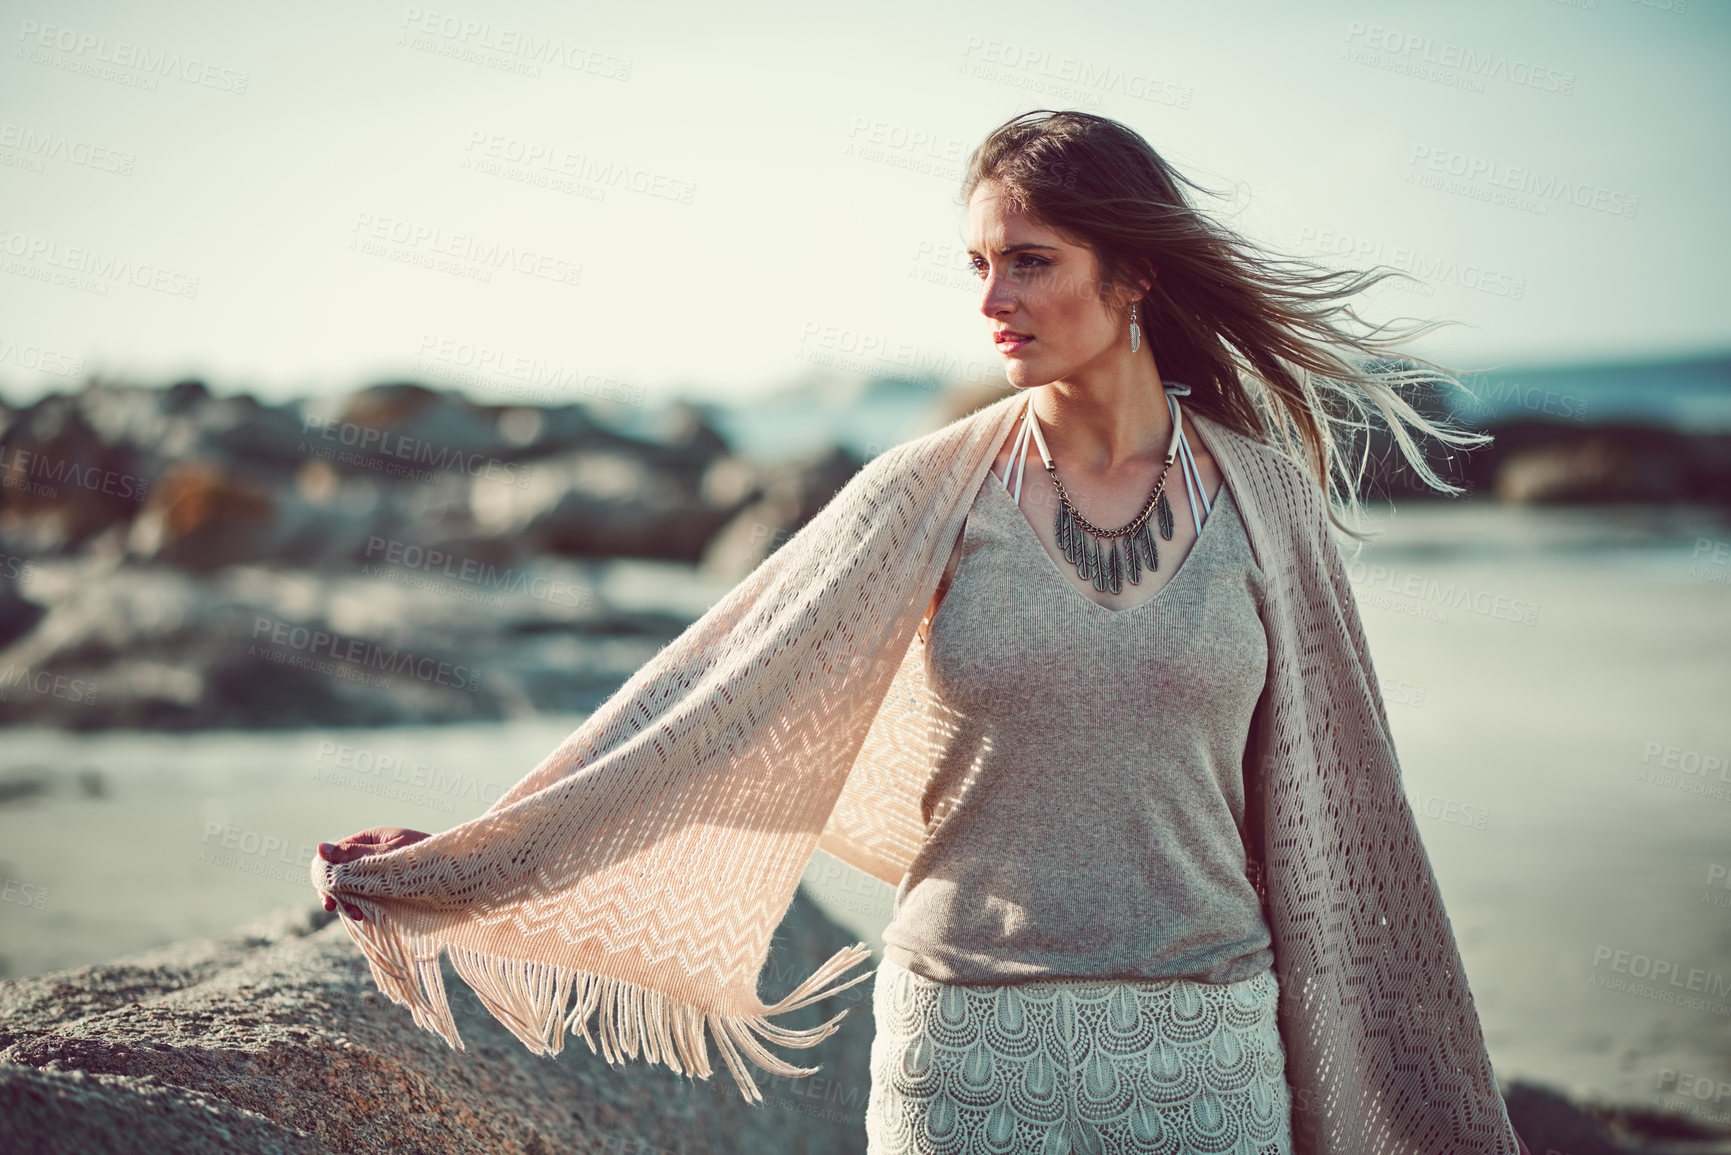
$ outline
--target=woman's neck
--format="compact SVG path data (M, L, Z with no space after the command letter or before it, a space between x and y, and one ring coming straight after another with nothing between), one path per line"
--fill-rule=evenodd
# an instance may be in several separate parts
M1054 458L1073 468L1106 474L1123 465L1144 463L1149 458L1163 459L1172 434L1172 423L1157 366L1150 357L1125 355L1112 365L1049 383L1034 390L1035 412Z

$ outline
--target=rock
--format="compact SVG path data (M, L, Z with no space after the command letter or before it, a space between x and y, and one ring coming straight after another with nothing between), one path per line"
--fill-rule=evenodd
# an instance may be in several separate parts
M506 550L693 560L745 497L727 501L706 479L729 455L726 444L695 407L675 404L636 418L634 435L603 427L582 407L489 406L410 382L381 383L342 398L284 405L265 405L248 396L212 397L202 382L187 379L164 390L92 381L76 394L51 395L8 417L0 439L0 551L33 556L124 555L207 572L226 566L270 561L317 568L356 561L367 541L378 537L433 547L529 529ZM621 499L622 484L641 495Z
M1529 503L1692 503L1731 506L1731 435L1696 433L1631 423L1586 423L1544 418L1517 418L1479 427L1457 419L1453 424L1491 434L1491 443L1457 451L1430 437L1418 440L1428 464L1440 476L1471 494L1484 493L1505 501ZM1378 428L1369 439L1363 496L1439 498L1446 496L1424 484L1407 464L1398 446L1386 431ZM1437 419L1442 409L1434 399L1419 398L1412 403L1425 416ZM1354 445L1346 456L1355 463L1363 451Z
M733 581L744 577L815 515L863 465L863 461L844 449L837 447L804 458L764 469L760 481L760 496L735 516L711 541L701 561L706 573Z
M0 772L0 806L41 796L49 791L53 781L53 772L45 768L32 766L11 768Z
M136 555L205 572L238 562L255 560L262 555L278 520L278 502L266 488L211 461L193 461L170 466L159 480L140 519L133 527L130 546Z
M18 414L0 437L0 479L4 485L4 499L0 506L0 533L29 553L70 551L117 523L129 522L148 491L150 471L142 457L130 446L110 443L93 425L79 399L51 393Z
M386 479L410 479L447 472L476 477L485 475L509 480L521 451L501 430L500 409L477 406L454 391L436 391L411 381L372 385L341 400L333 417L328 415L329 403L303 405L303 435L309 453L331 460L341 472L371 472Z
M466 1051L454 1051L377 992L363 958L338 924L310 903L219 938L185 943L105 965L0 983L0 1150L43 1153L276 1151L299 1154L403 1152L543 1155L571 1151L718 1153L835 1153L864 1150L863 1113L869 1091L870 980L778 1020L791 1029L812 1026L847 1008L838 1032L811 1049L770 1047L800 1065L820 1067L817 1076L786 1080L753 1070L766 1102L747 1104L710 1041L713 1075L700 1081L636 1059L613 1068L574 1036L554 1059L535 1056L491 1017L446 964L445 980ZM778 997L853 938L831 922L800 892L776 934L766 978L765 1000Z
M576 556L633 556L678 561L697 561L711 538L738 510L738 504L718 505L706 500L701 488L668 471L655 469L642 455L615 450L581 450L536 462L526 486L477 486L472 490L474 520L484 533L515 539L532 552Z
M1731 437L1709 437L1638 425L1583 427L1529 420L1496 429L1502 452L1494 467L1494 492L1504 501L1557 503L1642 502L1655 503L1688 502L1731 504Z
M260 566L232 566L207 574L188 574L172 567L66 559L33 563L32 590L49 611L37 628L0 653L0 721L86 729L129 727L175 730L236 727L357 726L495 719L544 712L583 712L595 706L690 622L688 616L616 609L598 596L593 572L580 565L542 559L503 567L417 549L379 551L373 560L350 572L281 571Z
M292 484L275 483L254 473L204 460L168 465L125 539L128 556L204 574L235 565L269 561L310 568L345 563L362 555L367 541L403 531L404 513L382 506L375 483L367 477L343 479L322 460L303 462Z
M1517 1080L1503 1093L1512 1124L1534 1155L1673 1155L1686 1150L1693 1155L1731 1155L1731 1128L1706 1126L1680 1115L1647 1110L1595 1105L1578 1105L1551 1089Z
M28 600L17 591L15 578L27 572L28 564L15 557L0 556L0 650L26 634L39 622L46 612L44 608Z

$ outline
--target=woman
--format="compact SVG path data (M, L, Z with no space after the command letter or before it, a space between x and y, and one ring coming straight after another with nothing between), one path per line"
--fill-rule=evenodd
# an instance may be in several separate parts
M819 991L864 949L843 951L773 1007L755 1000L755 970L813 843L899 887L876 984L868 1136L872 1151L1516 1151L1437 891L1407 809L1368 652L1329 528L1336 485L1355 503L1336 432L1377 409L1421 477L1442 490L1400 422L1460 445L1474 438L1427 423L1390 386L1447 375L1387 368L1390 339L1346 332L1342 300L1389 274L1348 276L1271 260L1194 211L1160 157L1131 129L1091 114L1032 112L1000 125L973 156L963 189L983 310L1017 396L874 460L816 519L626 686L483 818L440 836L380 829L323 848L313 876L393 997L455 1042L437 973L441 948L490 1009L536 1049L555 1050L600 1007L603 1048L707 1075L704 1024L748 1096L739 1050L767 1069L799 1075L751 1038L809 1047L840 1021L796 1033L766 1021L864 978ZM657 951L614 931L629 917L655 921ZM715 963L742 927L752 967ZM703 911L697 930L672 917L679 908Z

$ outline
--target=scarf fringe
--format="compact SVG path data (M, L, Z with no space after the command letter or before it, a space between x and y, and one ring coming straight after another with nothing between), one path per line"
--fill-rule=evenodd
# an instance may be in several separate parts
M417 1025L443 1038L454 1049L466 1051L449 1006L439 962L441 949L481 1003L533 1053L554 1057L562 1052L567 1031L582 1037L591 1050L616 1066L641 1054L645 1062L664 1064L677 1073L708 1079L712 1073L704 1030L706 1023L722 1058L747 1102L762 1103L763 1096L745 1063L746 1057L771 1074L790 1078L814 1075L821 1067L796 1067L769 1051L754 1035L781 1046L808 1049L834 1033L850 1007L812 1028L793 1029L769 1022L770 1017L798 1010L872 977L875 967L838 984L833 981L871 955L864 942L840 949L783 998L753 1015L725 1015L711 1012L636 982L559 965L502 958L389 925L387 913L368 903L365 922L355 922L339 909L344 928L366 957L379 990L395 1003L408 1007ZM588 1020L598 1014L599 1048Z

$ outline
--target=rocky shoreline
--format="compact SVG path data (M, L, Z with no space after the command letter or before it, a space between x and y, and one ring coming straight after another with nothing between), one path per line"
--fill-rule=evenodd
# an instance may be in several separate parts
M599 407L486 405L410 382L379 385L339 398L271 405L185 381L163 389L96 383L13 410L0 404L0 725L176 730L471 721L592 708L693 616L626 603L604 591L607 564L623 557L665 564L726 588L807 522L864 462L840 445L773 463L735 453L705 410L683 403L631 415ZM1450 457L1431 445L1432 468L1472 496L1527 503L1692 502L1731 511L1731 436L1525 417L1494 428L1493 445ZM1385 436L1369 445L1367 496L1428 496ZM961 415L1002 395L982 388L932 394L934 422Z
M651 1155L780 1152L814 1155L863 1150L863 1097L869 1084L870 980L785 1018L787 1027L811 1027L847 1007L841 1030L810 1050L786 1052L800 1065L821 1067L810 1079L784 1079L756 1072L764 1104L747 1104L711 1044L714 1075L699 1081L636 1060L613 1068L576 1037L554 1058L535 1057L488 1013L446 966L446 983L466 1051L453 1050L378 993L361 954L331 917L309 903L216 938L172 946L100 966L0 983L0 1150L56 1155L267 1152L318 1155L412 1152L538 1155L582 1151ZM777 934L768 967L778 996L852 939L800 895Z
M780 463L748 463L690 406L671 406L622 433L583 407L483 406L411 383L378 386L328 404L264 405L248 397L215 397L196 381L161 390L94 384L0 416L0 722L81 729L351 726L488 719L591 709L693 616L624 605L603 591L606 561L623 556L694 568L716 581L737 580L817 511L862 463L839 448Z
M788 1018L788 1027L810 1026L845 1008L849 1011L835 1035L808 1051L788 1051L788 1058L820 1072L802 1080L755 1074L766 1102L747 1105L722 1066L705 1082L637 1061L613 1069L575 1038L557 1058L536 1058L482 1008L447 966L446 981L466 1051L453 1051L376 992L361 954L331 917L309 904L215 937L62 973L0 981L0 1149L53 1154L262 1151L294 1155L401 1152L542 1155L571 1151L666 1155L863 1152L872 1023L869 980ZM1713 1131L1678 1115L1571 1102L1547 1088L1516 1082L1504 1091L1513 1121L1535 1155L1717 1155L1731 1151L1731 1130ZM778 932L767 972L773 998L852 940L800 892Z

